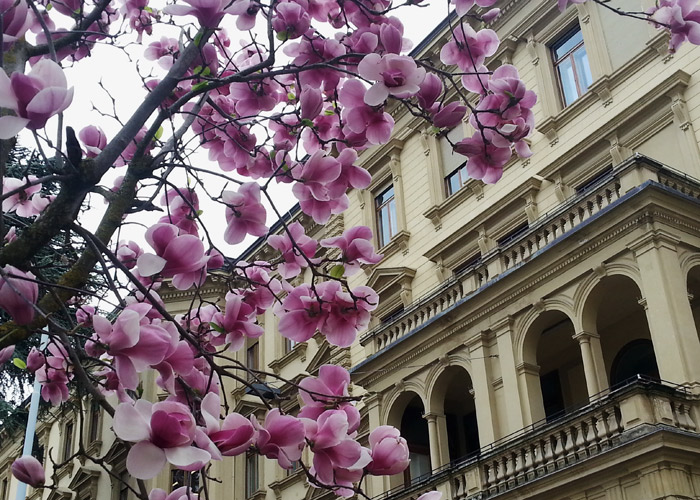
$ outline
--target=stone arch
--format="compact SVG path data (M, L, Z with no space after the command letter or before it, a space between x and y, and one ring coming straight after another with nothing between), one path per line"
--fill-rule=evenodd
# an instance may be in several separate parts
M694 321L696 335L700 338L700 254L695 253L681 260L681 267L686 277L686 286L688 293L688 297Z
M421 400L424 407L427 407L427 401L423 384L422 384L414 380L402 381L397 384L391 390L383 399L385 402L380 413L380 418L382 423L388 425L393 425L390 421L392 416L391 414L398 401L400 401L405 393L415 393Z
M532 346L532 326L544 312L557 311L565 315L573 321L574 315L574 305L570 300L560 297L556 298L551 298L537 302L521 317L517 320L514 327L515 335L514 340L516 365L533 362L530 350Z
M640 341L652 342L647 318L646 305L643 299L640 283L627 273L612 272L602 277L589 289L581 308L581 319L582 331L589 337L600 390L610 388L613 364L618 355L632 343ZM653 352L650 357L645 355L651 365L643 369L638 367L642 374L653 376L659 372Z
M426 411L430 412L434 410L431 395L435 388L437 381L446 368L454 366L461 367L471 376L471 361L465 353L460 352L447 355L439 358L437 362L432 365L425 378Z
M591 295L600 282L607 277L614 276L623 276L628 278L636 284L637 288L641 289L641 279L638 268L633 261L617 261L613 263L605 263L592 269L592 270L581 282L574 293L573 302L575 304L574 321L578 331L592 331L592 321L589 307Z

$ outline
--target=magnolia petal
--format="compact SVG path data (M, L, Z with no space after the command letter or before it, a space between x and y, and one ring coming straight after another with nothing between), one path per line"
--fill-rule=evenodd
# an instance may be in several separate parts
M211 455L207 451L190 446L182 446L178 447L168 448L164 450L167 461L176 466L176 467L196 470L202 467L211 459Z
M167 462L164 451L148 441L141 441L133 446L128 454L126 462L127 469L132 476L138 479L150 479L158 475Z
M167 263L166 259L153 254L145 253L137 258L137 266L140 274L145 277L152 276L162 271Z
M28 124L30 120L23 118L11 116L4 116L0 118L0 139L9 139L15 136Z
M150 430L149 423L145 420L140 412L133 406L127 403L122 403L116 407L113 422L113 429L117 437L125 441L136 442L148 439Z
M377 106L382 104L387 98L389 94L389 91L385 84L381 83L376 83L366 91L364 99L365 103L371 106Z

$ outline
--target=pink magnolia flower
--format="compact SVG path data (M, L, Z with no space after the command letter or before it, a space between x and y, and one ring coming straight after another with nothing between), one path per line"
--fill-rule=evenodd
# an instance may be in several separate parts
M455 3L455 9L458 15L461 16L465 15L475 4L481 7L490 7L495 4L498 0L451 0L451 3Z
M493 30L483 29L477 32L467 23L462 23L453 30L454 38L442 47L440 55L441 61L447 65L457 65L465 74L462 78L463 84L469 91L480 92L487 80L488 70L484 64L486 58L494 54L500 43L497 35Z
M323 108L323 97L319 89L311 88L305 88L301 93L299 97L300 107L300 117L302 120L307 119L313 119L320 114ZM297 5L295 4L285 3L281 5Z
M10 314L17 325L26 325L33 321L35 312L34 307L38 298L38 286L35 280L35 276L30 272L24 272L10 265L6 265L3 269L5 277L0 277L0 308Z
M299 413L300 418L309 418L315 421L326 410L332 408L340 409L346 413L348 424L348 432L355 432L360 426L360 414L352 402L348 401L349 395L350 376L347 370L337 365L322 365L319 369L318 377L305 377L299 384L299 392L303 405Z
M21 482L25 483L35 488L42 486L45 482L45 472L42 464L37 459L30 455L26 455L12 462L11 470L14 477Z
M310 472L321 483L325 485L335 485L351 489L353 482L361 477L364 467L368 465L371 459L367 449L362 447L353 437L348 434L349 426L346 412L339 410L326 410L315 420L303 418L305 433L310 447L314 454L312 467ZM352 477L347 481L339 482L336 471L340 469L350 471L355 470L359 477Z
M382 144L388 141L394 126L394 121L391 115L381 110L376 110L366 104L364 98L366 91L360 80L355 79L345 81L339 93L339 100L343 107L341 115L346 125L342 129L347 136L349 132L361 135L372 145Z
M238 116L243 117L256 117L262 111L270 111L277 105L281 97L281 87L273 80L269 79L250 83L244 82L240 82L232 83L229 87L229 95L235 102L235 109Z
M38 369L35 373L36 379L41 385L41 396L45 401L49 401L52 405L56 406L68 400L69 396L68 382L71 378L65 370L52 368L47 363Z
M116 253L117 259L129 269L133 269L136 266L138 258L144 253L138 244L132 241L124 242L126 241L120 241Z
M358 66L358 72L362 77L375 82L365 94L364 101L371 106L377 106L383 103L389 95L401 98L410 97L418 92L426 74L425 69L417 66L414 59L408 56L401 56L394 54L387 54L383 56L373 53L364 57Z
M163 195L160 201L161 205L167 206L168 215L161 217L158 222L163 223L169 223L177 226L180 230L181 234L190 234L198 237L198 227L196 221L199 215L199 200L196 192L192 188L186 187L187 188L169 189Z
M402 472L409 464L409 450L406 440L400 436L399 430L392 426L385 425L375 428L370 434L369 438L370 452L373 461L367 466L368 472L373 475L393 475Z
M205 270L208 258L205 253L202 241L194 235L188 234L180 234L179 228L173 224L158 223L148 228L145 235L146 240L156 252L156 254L145 253L138 257L137 262L138 269L141 276L148 277L158 274L165 278L172 277L173 286L180 290L185 290L194 285L201 285L206 277Z
M261 426L255 417L251 415L250 419L257 432L255 444L260 454L272 459L277 459L280 466L285 469L291 469L293 461L300 461L305 442L305 436L304 423L299 419L290 415L282 415L278 409L271 409L266 416L264 424Z
M77 309L76 314L76 319L78 323L89 328L92 324L92 319L96 311L94 307L89 305L82 305Z
M256 437L256 431L250 420L235 412L226 416L223 422L219 421L221 409L220 398L216 393L208 393L202 400L201 414L204 420L206 433L218 452L223 456L236 456L249 450Z
M669 29L671 33L671 38L669 42L669 48L670 52L675 52L680 45L687 40L696 45L700 44L700 8L697 4L697 0L660 0L657 4L646 12L650 15L650 23L660 29ZM579 3L583 0L579 0L574 3ZM560 0L560 7L563 0Z
M431 109L444 90L443 84L440 78L434 73L427 73L425 78L421 84L419 92L416 95L418 102L423 109L427 111Z
M463 105L458 101L454 101L447 104L439 109L433 116L433 123L435 127L442 128L451 128L455 127L461 123L467 111L467 107Z
M35 372L45 364L46 360L45 356L41 351L34 347L28 353L26 362L27 366L27 370L33 373Z
M192 488L189 486L182 486L177 488L170 493L167 493L166 491L159 488L155 488L149 493L148 500L199 500L199 495L192 492Z
M283 278L287 279L292 278L300 274L302 268L307 267L309 262L315 263L319 261L314 258L318 242L305 234L303 226L298 222L294 222L288 226L286 231L278 235L271 235L268 239L268 244L273 248L281 252L284 262L278 266L277 270Z
M215 28L227 12L228 13L232 11L232 3L227 0L181 0L189 6L180 4L168 5L163 9L164 13L176 16L187 15L192 15L196 17L202 27Z
M284 41L297 38L306 33L309 28L311 23L309 14L300 3L289 1L285 1L277 4L271 23L272 27L277 33L278 38Z
M229 292L226 296L226 305L224 314L218 313L212 318L212 322L216 324L223 330L225 337L219 342L211 341L215 345L220 345L225 342L229 344L229 349L233 351L240 349L244 345L246 338L259 338L264 332L263 328L255 323L255 317L256 309L251 305L243 301L243 296Z
M503 173L503 167L511 157L511 151L510 147L497 147L490 143L484 143L481 133L477 132L470 138L464 139L455 145L454 151L468 157L467 166L468 175L472 178L479 179L486 183L495 183L500 179Z
M322 247L331 248L337 248L341 250L341 258L345 267L345 275L350 276L356 274L361 268L361 264L375 264L381 261L383 256L375 253L374 248L372 231L369 227L363 226L356 226L345 231L342 235L337 237L324 239L320 243Z
M170 69L179 53L179 45L176 39L162 36L158 41L150 43L144 52L144 57L149 60L153 61L157 61L160 67L166 70Z
M2 0L0 3L0 12L3 16L3 50L8 50L14 42L23 37L26 32L36 20L35 16L26 3L22 2L17 3L12 0Z
M99 126L89 125L80 130L78 136L85 148L85 156L88 158L94 158L107 146L107 139L105 133Z
M90 355L97 356L101 353L101 348L95 341L106 346L106 352L112 356L114 368L124 388L135 390L138 385L139 381L137 374L144 371L150 366L160 364L171 351L176 344L177 336L166 330L168 323L162 323L158 320L151 320L147 315L153 307L145 303L135 303L128 306L121 312L113 325L104 317L97 315L93 316L93 324L95 331L93 339L86 344L86 350Z
M260 186L254 182L241 184L237 192L227 191L222 192L222 201L227 205L225 216L228 225L224 234L224 240L230 244L236 244L242 242L246 235L261 236L265 235L268 229L265 224L266 216L266 211L261 202L260 191Z
M22 189L14 194L9 196L2 201L2 209L6 212L16 212L19 217L31 217L41 213L48 203L44 203L45 198L40 197L41 184L35 184ZM30 182L36 181L37 177L32 175L28 175L25 180L9 177L5 177L2 183L3 193L8 193L16 190L26 185Z
M36 63L27 75L15 72L9 77L4 72L0 72L0 106L14 111L16 116L7 115L0 117L0 139L8 139L14 136L25 127L34 130L43 128L50 117L63 111L71 104L73 96L73 88L68 89L66 79L62 69L57 63L47 59L43 59Z
M194 441L196 426L194 418L189 408L179 402L165 401L153 404L140 398L134 405L122 403L117 406L113 421L113 428L116 436L123 440L135 443L128 453L126 463L129 473L138 479L150 479L156 476L168 462L178 468L193 471L201 468L212 458L209 452L192 446Z
M8 346L8 347L1 349L0 350L0 365L4 364L5 363L11 359L14 353L15 346Z

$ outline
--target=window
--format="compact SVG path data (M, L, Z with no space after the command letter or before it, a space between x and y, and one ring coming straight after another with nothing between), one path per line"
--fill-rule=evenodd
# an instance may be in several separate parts
M7 496L8 488L8 479L3 477L2 484L0 491L0 500L6 500Z
M170 490L171 492L181 487L186 486L194 493L200 492L200 473L197 471L191 472L178 469L173 469L171 472L171 486Z
M464 139L464 129L460 125L452 129L439 139L441 161L446 193L448 197L457 192L465 185L469 178L467 173L465 157L453 151L453 145Z
M257 453L246 453L246 465L245 488L245 498L251 498L259 489L259 482L258 459Z
M587 91L592 82L592 77L580 27L577 27L569 32L552 46L553 59L559 82L560 89L564 105L568 106Z
M375 203L377 226L378 239L380 248L388 244L391 240L398 232L398 224L396 202L394 191L394 186L390 185L389 187L382 191L379 195L375 197Z
M130 474L126 471L124 471L119 474L118 489L118 500L130 500L130 493L129 484Z
M89 446L93 443L99 439L100 415L100 406L96 401L92 401L90 409L90 415L88 431L88 441L87 446Z
M297 342L288 338L284 338L284 344L285 354L291 352L297 344Z
M74 427L73 422L67 422L64 428L65 434L63 446L62 460L65 461L71 457L72 453L72 449L73 433Z
M247 348L246 355L246 367L252 372L248 372L248 380L254 380L258 377L256 371L259 370L259 344L260 343L256 342Z

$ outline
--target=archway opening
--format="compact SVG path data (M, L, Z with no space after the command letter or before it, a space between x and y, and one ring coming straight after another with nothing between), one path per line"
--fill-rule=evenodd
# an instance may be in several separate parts
M700 265L692 268L688 274L687 285L688 293L696 330L696 334L700 336Z
M588 403L588 396L579 343L573 339L575 332L572 321L564 313L557 311L547 311L540 316L533 326L539 330L536 359L539 368L544 414L547 420L551 420L563 414L566 409L578 407Z
M604 277L590 295L590 313L595 312L595 328L599 336L608 380L612 389L626 381L635 379L637 375L659 378L659 373L643 301L641 301L641 291L632 279L621 275Z
M415 392L405 392L396 400L391 409L387 423L398 428L407 442L410 455L410 465L404 472L402 481L391 480L391 486L395 487L401 484L408 485L430 474L432 470L430 456L430 445L427 420L423 417L425 409L421 399Z
M448 456L450 462L462 458L475 452L480 448L479 436L473 386L469 373L464 369L458 366L450 366L445 369L436 380L431 398L431 408L438 413L444 413L444 422L447 438ZM438 420L439 425L442 420Z

